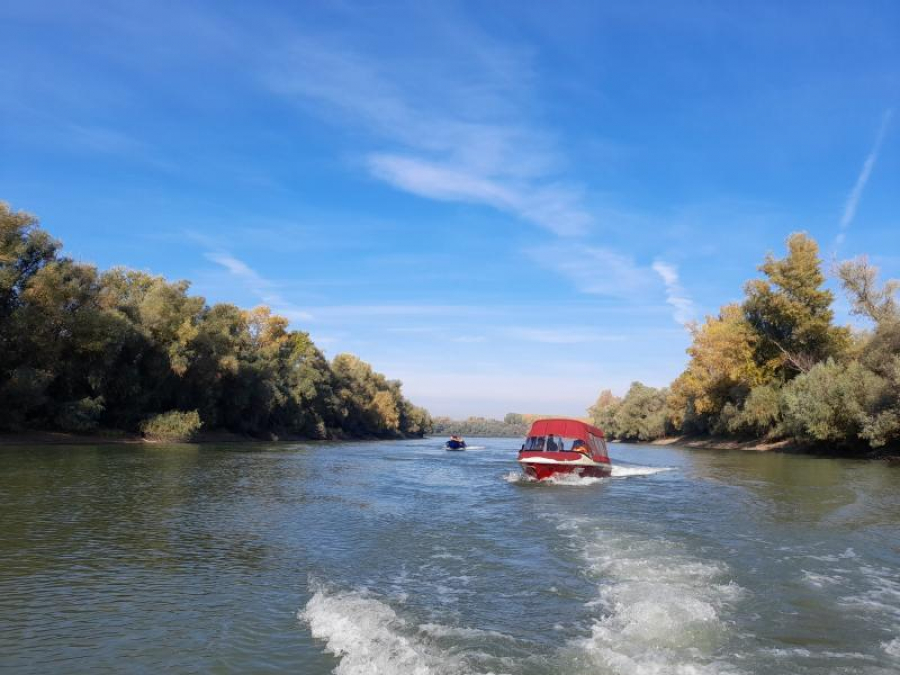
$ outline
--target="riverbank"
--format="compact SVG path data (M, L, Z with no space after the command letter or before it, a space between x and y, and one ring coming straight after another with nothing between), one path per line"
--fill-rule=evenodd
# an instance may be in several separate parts
M136 433L113 430L102 430L91 433L79 433L46 431L0 432L0 446L63 445L155 445L163 442L146 438ZM376 437L355 437L334 432L326 439L319 439L297 436L285 436L255 437L224 431L207 431L198 433L196 437L186 443L199 444L245 443L252 442L295 442L399 440L395 439L380 439ZM420 438L411 436L408 438Z
M715 450L738 450L758 452L774 452L835 457L900 460L900 449L894 447L874 449L867 446L861 447L802 443L795 440L786 439L775 441L760 439L738 439L714 436L671 436L650 441L649 445L662 446L676 446L694 449Z

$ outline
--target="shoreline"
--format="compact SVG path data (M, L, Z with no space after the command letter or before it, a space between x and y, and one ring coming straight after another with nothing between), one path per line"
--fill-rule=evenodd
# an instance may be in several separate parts
M742 440L716 436L670 436L646 442L647 445L658 446L678 446L696 450L769 452L806 455L813 457L900 461L900 451L895 447L874 449L870 448L859 449L837 446L815 445L788 439L774 441L762 439L746 439ZM624 443L633 443L633 441L617 441Z
M188 441L163 441L146 438L137 433L110 430L91 433L80 433L36 430L19 432L0 432L0 447L47 445L129 445L137 446L168 445L196 445L242 443L317 443L343 441L360 441L397 440L403 439L389 439L374 437L354 437L347 435L336 435L325 439L293 436L261 438L243 435L225 431L210 431L198 433L196 437ZM419 437L407 437L413 439Z
M741 450L759 452L771 452L804 453L812 452L813 448L789 440L769 441L761 439L737 440L723 437L709 436L670 436L650 441L648 444L662 446L677 445L694 449L725 450Z

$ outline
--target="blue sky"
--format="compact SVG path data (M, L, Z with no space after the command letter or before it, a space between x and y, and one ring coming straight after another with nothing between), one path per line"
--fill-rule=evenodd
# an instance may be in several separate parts
M406 394L438 415L501 415L508 411L581 414L603 387L622 393L633 379L664 386L682 370L689 336L683 325L741 297L743 285L769 250L780 254L787 234L802 229L817 237L827 261L868 253L887 276L900 276L900 7L893 2L352 3L1 2L0 199L37 214L72 256L104 267L124 265L193 281L193 291L213 301L269 305L312 335L329 356L350 350L404 383ZM836 309L849 322L843 298Z

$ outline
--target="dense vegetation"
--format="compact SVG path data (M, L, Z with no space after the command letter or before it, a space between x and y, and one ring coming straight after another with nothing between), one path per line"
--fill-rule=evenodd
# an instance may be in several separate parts
M340 354L330 364L305 332L288 330L288 321L262 306L248 311L229 304L207 305L202 297L188 295L188 281L173 282L142 272L119 268L103 272L60 255L60 243L39 227L35 218L0 202L0 430L50 429L87 432L100 428L142 431L156 438L190 437L201 427L257 436L294 435L310 438L421 435L430 429L430 416L402 396L400 382L388 380L354 355Z
M503 420L480 417L472 417L462 420L454 420L448 417L438 417L433 419L433 434L456 434L466 436L503 437L521 437L526 435L535 420L553 417L564 417L566 416L511 413L507 413Z
M627 440L650 440L672 434L702 434L773 440L789 439L813 445L824 444L852 449L880 448L900 443L900 310L894 298L900 284L894 280L879 286L876 270L864 257L837 265L836 272L856 314L866 318L871 328L856 332L834 324L832 308L833 294L827 289L816 242L803 233L790 235L785 259L768 256L760 269L764 277L746 283L744 303L724 305L719 314L691 327L693 337L687 369L667 388L657 389L635 382L622 399L605 390L589 410L592 420L612 437Z
M502 420L480 417L470 417L464 420L454 420L448 417L436 417L433 421L433 433L440 435L456 434L466 436L501 437L517 437L524 436L530 425L529 419L534 416L525 416L515 413L508 413Z

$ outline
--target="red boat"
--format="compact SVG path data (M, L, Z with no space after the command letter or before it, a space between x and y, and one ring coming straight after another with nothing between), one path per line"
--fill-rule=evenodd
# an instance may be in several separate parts
M563 419L545 419L534 422L518 456L518 461L527 475L540 480L559 474L572 474L585 477L598 477L609 476L612 470L603 433L600 429L577 420Z

